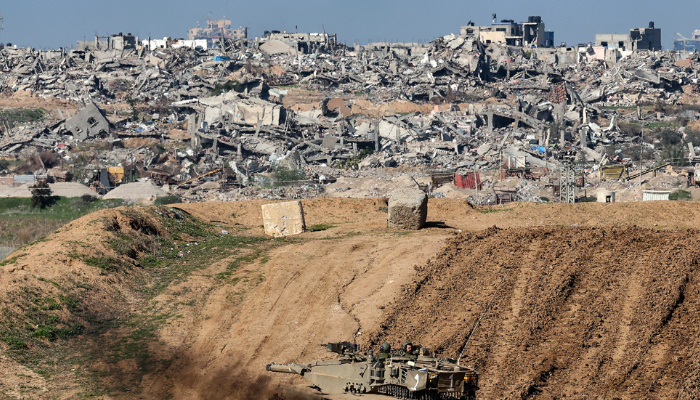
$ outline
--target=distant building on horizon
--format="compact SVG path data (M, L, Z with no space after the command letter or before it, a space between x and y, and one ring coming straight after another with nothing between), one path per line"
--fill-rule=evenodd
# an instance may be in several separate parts
M661 39L661 29L655 28L653 20L651 21L648 28L637 28L631 29L629 34L595 34L595 45L611 49L617 49L625 51L634 51L641 50L658 51L662 50Z
M323 33L293 33L285 31L271 30L273 31L265 31L263 40L267 42L277 41L282 42L296 51L305 54L311 54L321 50L325 52L334 49L338 46L337 38L337 34L329 34L324 31Z
M517 23L513 20L502 20L496 23L496 15L494 14L494 20L491 26L476 26L470 21L466 26L462 26L460 30L460 36L477 38L486 44L497 43L512 46L531 48L541 48L554 47L554 31L545 31L545 25L540 16L529 16L527 22L521 23Z
M217 40L224 38L234 40L247 39L247 28L241 27L237 29L231 29L231 20L220 19L222 20L207 20L207 26L203 28L198 27L189 29L188 34L188 40L195 40L204 39Z
M688 51L692 52L696 51L700 51L700 29L694 31L691 38L685 38L679 35L677 35L681 37L674 38L674 51Z
M95 36L94 40L77 41L77 49L82 51L89 50L125 50L134 49L138 46L139 42L138 36L134 36L130 33L124 34L120 33L118 34L114 34L110 36Z

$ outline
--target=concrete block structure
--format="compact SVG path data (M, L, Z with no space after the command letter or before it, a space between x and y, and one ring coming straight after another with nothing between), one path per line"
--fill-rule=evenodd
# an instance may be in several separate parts
M427 195L421 190L417 188L409 188L396 191L391 195L388 205L388 227L393 228L415 230L421 229L425 225L427 217L428 201Z
M110 126L109 122L93 102L87 104L87 106L65 122L65 127L67 131L71 132L74 137L78 140L83 141L87 139L97 137L106 138L109 134L110 130Z
M139 44L139 38L129 33L125 34L120 33L109 36L95 36L94 40L78 41L77 44L77 49L82 51L89 50L100 50L104 51L109 50L126 50L135 49Z
M529 16L527 22L518 23L513 20L502 20L497 23L494 14L494 20L491 26L475 26L471 21L468 25L461 27L460 36L477 38L482 42L486 44L495 43L520 47L535 48L554 47L554 32L550 31L545 31L545 25L540 16Z
M629 34L595 34L595 46L601 46L610 49L614 49L636 51L641 50L658 51L662 50L661 39L661 29L655 28L654 22L651 21L648 28L637 28L631 29Z
M238 29L231 29L231 20L220 19L222 20L207 20L207 26L203 28L191 28L188 32L188 40L205 39L219 40L221 38L236 40L247 39L247 28L243 27L239 27Z
M262 205L262 210L264 230L266 235L274 237L281 237L299 234L304 232L305 228L305 220L302 205L300 201L294 201L290 202L285 202Z

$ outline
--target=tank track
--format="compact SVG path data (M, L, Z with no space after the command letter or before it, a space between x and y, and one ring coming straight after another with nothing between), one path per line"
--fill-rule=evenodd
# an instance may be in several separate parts
M392 396L399 399L428 400L476 400L476 396L474 393L458 394L439 393L434 390L426 390L418 392L413 392L404 386L394 385L387 385L379 388L378 393Z

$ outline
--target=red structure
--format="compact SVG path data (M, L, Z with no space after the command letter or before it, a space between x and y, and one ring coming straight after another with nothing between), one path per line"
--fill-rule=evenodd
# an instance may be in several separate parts
M481 182L479 174L476 171L466 173L465 175L454 174L454 184L459 187L465 189L476 189L478 184L478 189L481 190Z

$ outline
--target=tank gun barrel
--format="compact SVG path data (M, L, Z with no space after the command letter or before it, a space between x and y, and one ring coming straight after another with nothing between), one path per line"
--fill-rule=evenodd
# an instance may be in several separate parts
M272 363L267 365L266 366L266 370L272 372L285 373L301 375L303 376L305 372L309 370L303 366L299 364L294 363L290 364L280 364Z

